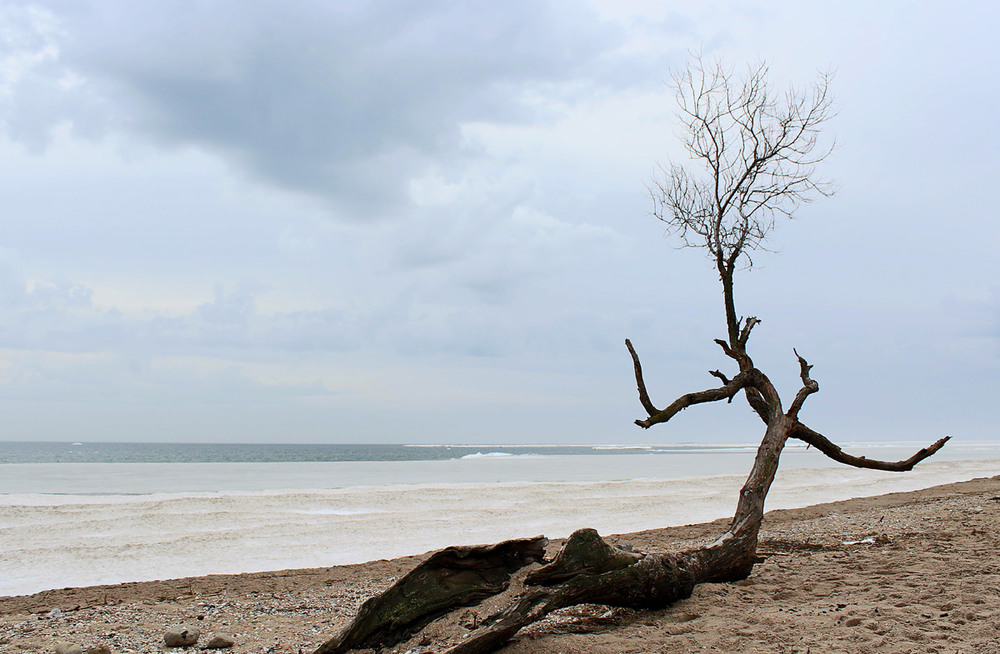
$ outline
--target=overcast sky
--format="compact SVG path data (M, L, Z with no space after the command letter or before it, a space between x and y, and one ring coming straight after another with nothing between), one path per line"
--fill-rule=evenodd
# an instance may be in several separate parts
M997 439L996 399L1000 394L1000 224L997 206L1000 9L987 2L674 2L670 0L363 2L1 0L0 22L0 439L297 442L628 443L759 440L762 426L743 402L696 407L646 432L631 423L643 416L623 339L630 337L641 355L654 404L718 383L707 370L734 368L712 341L725 335L720 284L702 252L677 249L653 215L646 187L660 162L683 161L668 79L694 49L739 66L765 58L776 86L811 83L819 70L832 70L838 115L826 129L838 145L821 172L838 183L837 196L802 207L795 221L781 223L753 271L736 276L737 310L760 318L750 353L789 400L799 384L792 346L810 361L822 391L809 399L800 417L835 441Z

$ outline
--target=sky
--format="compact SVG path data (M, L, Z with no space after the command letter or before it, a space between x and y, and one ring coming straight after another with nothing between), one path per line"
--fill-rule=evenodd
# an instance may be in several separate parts
M669 81L696 51L740 69L764 59L776 89L811 84L820 70L832 72L837 115L824 129L835 148L819 172L839 189L780 222L753 269L736 276L737 311L762 319L748 344L751 356L789 402L800 384L793 347L811 363L821 391L808 400L799 418L836 442L956 439L997 440L995 399L1000 393L1000 223L997 206L1000 7L979 1L794 3L645 0L368 2L0 0L0 440L238 442L594 443L755 442L763 431L744 401L697 406L646 432L632 423L643 416L624 338L636 345L654 405L718 384L708 370L734 370L712 339L726 336L720 283L704 252L678 248L652 213L648 187L660 164L685 163Z

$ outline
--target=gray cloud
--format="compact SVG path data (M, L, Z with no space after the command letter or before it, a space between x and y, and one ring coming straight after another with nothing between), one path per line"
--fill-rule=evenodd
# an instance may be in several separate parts
M56 85L55 78L78 80L77 88L59 104L35 88L20 87L21 95L45 97L47 107L79 109L81 93L98 94L119 124L166 144L192 144L222 153L250 173L276 184L321 195L335 203L349 218L366 219L385 211L402 197L408 178L430 161L453 158L461 150L460 124L471 121L516 122L543 118L550 109L545 102L581 96L600 86L614 87L638 78L628 57L615 54L624 34L575 3L517 1L513 3L451 1L426 3L383 1L349 5L314 1L291 4L275 2L152 3L94 2L85 6L53 4L45 34L35 33L54 50L35 70L33 79ZM36 140L58 116L42 110L30 128L12 119L12 135ZM31 112L31 102L20 102L23 112Z

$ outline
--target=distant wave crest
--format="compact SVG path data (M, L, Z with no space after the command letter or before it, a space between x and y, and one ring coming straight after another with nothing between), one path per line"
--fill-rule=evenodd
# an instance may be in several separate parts
M493 458L505 458L518 456L507 452L493 451L495 452L478 452L471 454L464 455L459 459L470 459Z
M608 444L604 445L596 445L591 448L594 450L651 450L653 446L647 445L627 445Z

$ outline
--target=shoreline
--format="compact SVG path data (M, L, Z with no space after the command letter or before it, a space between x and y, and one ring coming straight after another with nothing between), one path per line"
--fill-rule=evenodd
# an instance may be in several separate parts
M760 553L765 559L744 582L699 586L692 597L660 611L569 609L530 628L503 651L511 653L656 651L663 647L731 651L824 651L836 640L836 651L1000 651L1000 636L994 627L1000 614L1000 475L923 489L767 512L761 534ZM59 589L0 599L0 652L28 651L51 652L58 641L75 642L85 648L105 643L112 652L162 650L162 632L179 623L199 624L205 637L217 631L234 635L234 652L308 651L340 630L365 598L378 592L426 555L348 565ZM713 522L614 535L609 538L647 552L695 546L712 539L723 531L727 518ZM57 607L63 617L47 617ZM561 543L552 541L549 556Z

